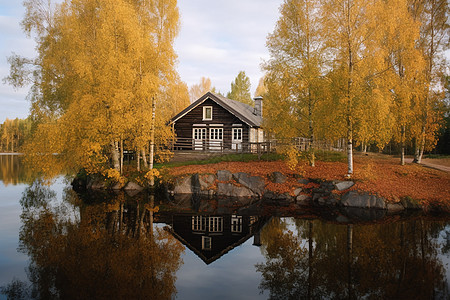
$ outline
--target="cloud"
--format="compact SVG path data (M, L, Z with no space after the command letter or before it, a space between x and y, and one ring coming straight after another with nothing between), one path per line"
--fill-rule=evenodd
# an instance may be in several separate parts
M202 76L211 78L213 85L225 94L230 88L230 84L242 69L251 78L252 92L256 89L259 79L263 74L260 68L263 59L268 59L268 53L265 44L267 35L272 32L278 17L278 8L281 3L274 0L258 1L254 0L246 1L233 0L224 2L215 2L212 6L210 1L196 0L192 1L179 1L181 16L181 30L175 48L179 56L179 70L181 77L189 86L198 82ZM192 52L193 49L204 49L205 51Z

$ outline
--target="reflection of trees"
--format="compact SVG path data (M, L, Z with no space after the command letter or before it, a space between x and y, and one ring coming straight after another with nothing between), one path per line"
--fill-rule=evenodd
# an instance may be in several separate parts
M29 183L31 176L30 172L20 163L21 157L17 155L0 155L0 181L6 186L10 184L15 185L22 183Z
M262 273L261 289L270 291L270 299L283 299L300 298L319 299L323 298L356 299L449 299L444 266L437 256L439 247L437 238L446 224L417 219L390 224L362 226L356 225L342 225L328 224L318 221L295 220L299 236L283 227L283 221L275 221L264 228L262 233L265 237L263 252L266 258L266 262L257 266L257 270Z
M23 226L21 230L21 250L28 254L31 261L28 274L32 285L31 294L33 298L48 299L56 298L71 299L170 299L175 293L175 274L181 264L181 254L183 247L165 230L151 228L152 203L126 202L115 199L106 204L80 206L79 212L74 213L62 205L52 207L48 204L53 194L41 185L32 185L24 194L22 201L23 212L22 216ZM13 283L8 286L10 293L17 284ZM71 198L72 203L77 201Z
M307 278L306 268L307 264L307 249L302 248L301 239L293 234L294 233L286 228L286 224L278 218L272 218L270 222L264 227L261 233L262 251L266 258L266 264L256 264L256 269L264 275L259 289L266 290L270 290L270 299L297 299L306 295L307 291L304 284Z

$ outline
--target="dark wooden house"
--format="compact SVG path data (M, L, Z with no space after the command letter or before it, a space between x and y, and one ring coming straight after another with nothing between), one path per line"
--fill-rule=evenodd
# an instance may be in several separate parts
M173 215L170 228L165 228L177 239L207 264L212 263L236 247L244 243L253 236L253 245L260 246L260 231L270 219L270 217L264 216L217 215Z
M208 92L171 119L171 123L175 131L177 138L176 147L197 150L224 150L228 149L237 151L242 149L253 143L259 143L264 141L264 134L261 127L262 123L262 97L255 98L255 107L243 103L226 98L220 95Z

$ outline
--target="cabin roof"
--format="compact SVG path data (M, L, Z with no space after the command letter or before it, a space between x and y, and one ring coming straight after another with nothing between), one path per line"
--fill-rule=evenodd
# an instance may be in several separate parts
M232 100L217 94L211 92L207 92L207 93L194 102L172 118L169 123L174 123L184 116L196 107L204 102L209 99L215 102L222 107L228 111L242 121L252 127L260 127L262 123L262 116L257 116L254 112L254 107L238 101Z

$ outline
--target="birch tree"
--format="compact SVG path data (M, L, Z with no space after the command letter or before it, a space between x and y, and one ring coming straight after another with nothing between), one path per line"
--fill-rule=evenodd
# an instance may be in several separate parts
M416 21L421 23L420 32L419 48L425 58L426 63L426 67L424 71L425 81L425 89L420 101L417 106L416 111L420 128L417 135L414 162L420 163L425 149L430 150L435 145L436 139L435 133L439 129L436 123L439 104L445 96L444 87L440 82L443 73L447 71L445 69L448 63L445 56L445 51L449 49L449 42L450 26L448 18L450 11L448 0L410 0L411 11Z
M294 136L309 136L312 147L315 136L316 108L317 102L321 99L319 87L324 68L324 45L322 37L323 24L320 18L321 8L318 1L302 0L286 0L280 7L280 16L273 33L268 35L267 44L271 57L262 67L268 72L267 78L278 78L274 84L268 83L268 89L277 87L286 90L285 98L280 94L269 92L271 96L265 103L271 101L278 103L283 102L290 107L286 108L289 113L288 121L292 122L299 129L297 132L293 131ZM312 155L311 164L314 165L314 155Z
M33 72L27 72L36 74L31 92L33 117L40 122L35 137L27 148L30 153L57 153L64 154L64 160L74 168L85 167L92 171L107 167L108 161L112 161L112 167L117 170L121 169L120 154L124 141L139 153L145 149L151 142L152 107L153 99L168 99L160 96L169 89L170 82L177 77L175 66L176 55L173 49L173 41L178 32L179 24L179 15L175 0L138 1L130 0L111 1L69 0L45 10L42 1L32 0L26 2L27 13L23 22L25 30L37 36L38 59L32 60ZM13 62L9 81L15 85L14 78L26 67ZM58 143L48 143L50 139L58 140ZM51 136L45 132L52 132Z

